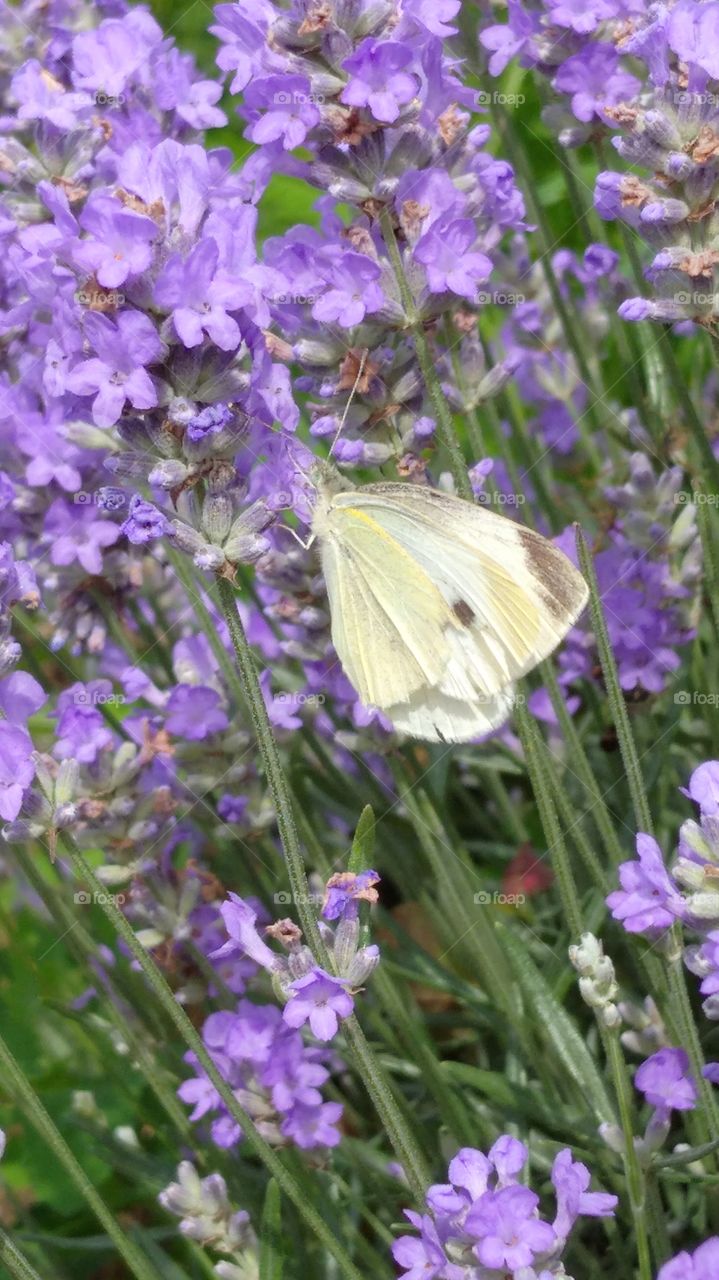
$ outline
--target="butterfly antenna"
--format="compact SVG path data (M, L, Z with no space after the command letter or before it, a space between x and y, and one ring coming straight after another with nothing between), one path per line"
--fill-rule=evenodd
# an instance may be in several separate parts
M332 441L329 452L330 458L343 429L351 406L364 372L369 353L369 349L364 349L362 352L356 377L346 405L338 428Z

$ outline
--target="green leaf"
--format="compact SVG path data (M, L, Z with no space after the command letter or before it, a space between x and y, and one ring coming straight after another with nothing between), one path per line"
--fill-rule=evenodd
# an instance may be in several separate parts
M348 864L348 870L356 874L371 866L375 848L375 819L373 810L370 805L366 805L359 818L354 836Z
M667 1155L657 1154L654 1163L662 1168L674 1168L700 1160L719 1149L719 1137L707 1143Z
M275 1179L271 1178L268 1184L261 1220L260 1239L259 1280L282 1280L284 1261L284 1239L282 1233L281 1208L281 1195L279 1187Z
M498 925L505 950L511 961L524 996L527 1010L533 1013L537 1031L544 1039L548 1048L552 1049L557 1060L574 1082L600 1122L615 1122L615 1115L601 1076L583 1038L574 1022L552 992L523 943L512 929Z

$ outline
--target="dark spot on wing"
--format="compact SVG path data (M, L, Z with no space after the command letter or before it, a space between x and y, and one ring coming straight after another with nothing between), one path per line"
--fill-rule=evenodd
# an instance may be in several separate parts
M568 597L568 584L561 557L551 544L533 534L530 530L522 528L519 532L520 540L533 574L539 581L543 600L550 612L557 618L565 618L567 606L571 607L573 593Z
M461 624L467 627L471 626L475 618L474 612L466 601L461 599L456 601L452 604L452 610L455 615Z

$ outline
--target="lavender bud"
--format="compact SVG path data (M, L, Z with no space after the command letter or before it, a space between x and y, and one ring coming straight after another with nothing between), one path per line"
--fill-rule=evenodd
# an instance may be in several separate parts
M189 475L191 471L186 464L179 459L165 459L157 464L150 472L148 476L148 483L153 486L157 486L166 490L170 490L180 487Z
M232 525L233 504L230 498L225 494L208 494L204 501L202 511L202 527L210 542L217 545L222 545Z

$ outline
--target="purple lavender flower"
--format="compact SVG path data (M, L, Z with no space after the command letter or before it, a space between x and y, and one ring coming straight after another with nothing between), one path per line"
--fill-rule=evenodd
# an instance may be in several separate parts
M615 919L620 920L629 933L654 933L666 930L685 914L683 901L675 884L666 868L662 852L656 841L649 835L640 832L636 839L638 861L625 862L619 869L619 877L622 888L610 894L606 899Z
M271 970L278 966L278 958L259 936L256 929L257 913L251 906L236 894L230 892L228 900L220 907L222 918L230 939L215 954L214 959L237 953L247 955L262 967Z
M381 42L368 38L360 46L355 53L344 61L343 67L351 76L341 95L341 101L350 106L369 108L376 120L385 123L394 123L400 114L401 108L409 103L418 92L420 81L415 74L406 70L413 60L412 49L392 41Z
M719 812L719 761L708 761L697 767L691 775L687 792L691 799L699 805L702 816L715 817Z
M151 320L140 312L122 311L115 322L105 315L91 314L85 318L85 332L96 353L94 357L80 362L68 373L66 386L77 395L95 395L92 410L94 423L107 428L117 422L128 399L136 409L148 409L157 405L157 391L145 366L159 360L163 351L163 345Z
M653 1106L663 1110L691 1110L696 1106L697 1096L696 1085L690 1074L688 1054L682 1049L666 1047L661 1049L640 1065L635 1074L634 1081L636 1088L642 1092L649 1103Z
M358 916L360 900L375 904L379 896L374 886L381 880L375 871L368 869L357 874L350 872L335 873L327 883L322 911L323 917L327 920L346 918L354 919Z
M89 574L101 575L103 566L103 551L118 542L121 530L110 520L101 518L91 506L70 506L64 499L58 498L49 506L45 520L45 533L50 542L50 558L53 565L66 566L77 562Z
M299 1032L289 1028L276 1006L258 1005L244 999L238 1003L236 1012L226 1011L210 1015L203 1028L203 1038L210 1053L230 1085L238 1093L266 1140L277 1146L290 1141L305 1150L337 1145L341 1135L336 1127L342 1115L341 1104L324 1102L318 1088L329 1078L326 1053L321 1047L307 1048ZM178 1093L182 1100L194 1107L190 1119L198 1122L210 1117L212 1139L218 1146L229 1148L242 1139L241 1130L226 1111L221 1099L190 1053L185 1058L199 1073L181 1084Z
M25 729L0 720L0 818L11 822L16 819L20 811L25 790L29 787L35 774L35 766L33 760L33 743Z
M177 254L168 259L156 282L154 296L156 304L170 311L175 330L182 343L189 348L199 346L205 332L222 351L234 351L240 343L240 331L237 323L228 312L224 304L229 301L227 290L216 279L219 256L218 247L214 240L208 238L199 242L187 257Z
M143 499L138 495L133 495L130 504L127 518L122 525L120 531L133 545L143 545L167 535L171 531L169 522L162 512L153 504Z
M0 709L8 722L14 725L24 727L29 717L39 710L47 700L47 695L35 678L25 671L16 671L0 680Z
M453 1280L467 1280L469 1266L456 1261L473 1253L487 1273L526 1276L528 1280L549 1280L560 1273L560 1260L567 1238L579 1216L601 1217L612 1216L617 1204L616 1196L588 1191L591 1176L585 1165L573 1160L569 1149L558 1152L550 1175L557 1197L557 1213L553 1226L538 1216L539 1197L519 1179L528 1159L528 1149L515 1138L503 1134L486 1155L470 1147L460 1150L449 1165L449 1184L431 1186L426 1196L430 1213L422 1216L408 1209L404 1214L419 1231L421 1237L402 1237L393 1244L393 1258L405 1269L402 1280L423 1280L424 1276Z
M221 705L220 695L215 689L199 686L180 684L174 688L167 703L165 725L168 732L190 741L201 741L210 736L225 730L229 723L227 716Z
M553 85L558 91L571 95L571 108L575 116L582 122L589 123L597 116L601 119L605 119L606 108L633 97L641 88L640 82L621 68L619 55L612 45L588 45L582 52L567 59L556 74Z
M384 302L384 295L379 282L381 272L378 264L366 256L355 253L345 253L328 267L326 278L328 286L312 307L312 314L315 319L327 324L335 322L346 328L351 328L360 323L366 316L380 309Z
M90 238L78 241L72 249L73 262L90 273L94 273L99 283L110 289L116 289L131 277L138 275L148 268L152 259L152 243L159 235L159 228L151 218L121 205L118 200L99 193L89 200L79 217L79 224L88 233Z
M719 1273L719 1236L706 1239L691 1255L688 1251L683 1251L660 1268L656 1280L714 1280Z
M301 145L306 140L307 132L320 121L320 111L313 100L310 81L302 75L277 75L251 82L245 91L244 104L256 117L258 110L266 108L265 112L251 124L247 131L248 138L260 145L282 141L283 148L289 151Z
M288 1026L298 1028L308 1023L313 1034L321 1041L330 1041L337 1033L340 1019L347 1017L352 1013L354 1006L353 998L346 989L346 982L329 974L316 965L310 972L289 984L289 990L294 993L284 1008L283 1017Z
M533 1265L535 1257L551 1250L555 1242L555 1233L550 1225L537 1218L536 1211L540 1198L526 1186L510 1185L495 1191L486 1191L471 1208L465 1220L465 1229L469 1235L479 1237L474 1251L481 1264L489 1268L500 1270L504 1268L513 1270Z
M487 280L492 270L492 261L485 254L469 251L476 240L476 227L470 219L438 219L420 240L415 249L415 257L425 268L430 291L434 293L449 291L472 302L476 301L478 284Z
M100 679L84 684L77 682L60 694L57 703L57 722L54 752L58 759L75 759L84 764L93 764L105 747L113 742L113 734L96 705L101 700L107 701L113 692L110 680Z

